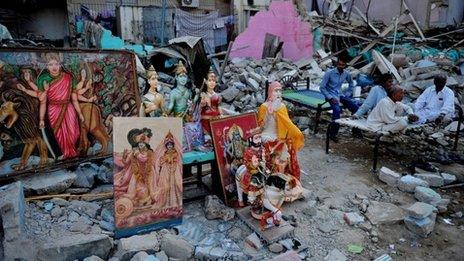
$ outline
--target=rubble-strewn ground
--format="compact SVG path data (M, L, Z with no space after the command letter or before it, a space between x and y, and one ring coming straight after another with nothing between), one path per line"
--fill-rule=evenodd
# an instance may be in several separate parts
M351 212L362 214L374 204L390 203L397 206L408 206L415 202L413 194L404 193L383 183L370 171L372 148L365 140L354 139L347 134L343 134L341 143L331 145L331 154L326 155L324 150L325 143L322 134L309 134L307 138L305 147L300 153L299 157L302 173L302 184L311 192L307 198L284 206L284 215L296 217L295 237L309 248L300 254L310 260L323 260L333 249L338 249L350 260L371 260L384 254L388 254L395 260L457 260L464 255L464 219L449 216L460 211L464 211L462 193L462 189L437 190L443 197L451 199L447 212L438 216L434 230L428 238L421 238L408 230L402 220L389 220L384 224L372 225L367 218L362 224L351 226L343 219L344 213ZM52 206L47 206L51 201L38 201L28 204L26 211L26 229L29 235L34 235L38 244L52 243L69 235L96 234L104 234L112 236L112 204L111 200L88 203L80 201L55 200ZM277 255L270 252L266 246L259 251L252 250L243 240L253 232L236 217L229 221L205 219L203 200L185 204L184 221L177 229L180 235L195 247L195 258L229 258L241 260L252 259L259 260L272 258ZM164 249L162 243L167 231L152 235L159 240L155 243L147 241L148 247L144 246L134 252L119 249L121 240L116 240L109 256L131 256L142 249L148 251L154 243L151 254L158 252L157 257L162 256L159 251ZM401 173L406 172L406 165L411 159L396 157L383 150L378 166L386 166ZM358 245L364 248L360 254L350 253L347 249L350 244ZM449 172L464 171L463 165L456 165L453 170L447 167ZM443 218L450 218L452 225L444 223ZM393 217L395 213L388 213L387 219ZM185 253L189 251L187 245Z

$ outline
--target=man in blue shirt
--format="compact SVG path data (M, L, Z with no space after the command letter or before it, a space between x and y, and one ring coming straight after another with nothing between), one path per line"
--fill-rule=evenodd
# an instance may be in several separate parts
M339 124L335 123L335 120L339 119L341 112L340 103L351 111L351 113L355 113L359 107L356 102L351 98L353 90L353 83L350 74L344 70L346 66L346 62L342 58L338 58L337 65L335 69L330 70L326 72L321 83L320 88L321 93L324 95L326 100L330 103L332 111L332 123L329 132L329 138L335 142L338 142L337 136L339 127ZM349 84L349 88L343 93L341 93L341 86L346 80Z
M356 119L361 117L369 113L378 104L380 100L386 97L388 92L393 86L393 79L391 74L383 74L379 76L378 85L372 87L366 99L356 112L352 117L352 118Z

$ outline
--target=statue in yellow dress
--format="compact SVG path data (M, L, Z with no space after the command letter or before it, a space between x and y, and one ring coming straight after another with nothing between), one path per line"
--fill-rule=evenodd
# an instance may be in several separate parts
M279 155L279 159L274 159L273 162L280 162L281 165L285 166L285 173L289 174L299 180L300 178L300 170L297 158L297 153L304 145L304 136L297 126L293 123L289 117L286 106L282 101L282 85L276 81L269 85L267 100L259 107L258 114L258 124L262 130L262 141L265 147L269 151L268 155L274 154Z

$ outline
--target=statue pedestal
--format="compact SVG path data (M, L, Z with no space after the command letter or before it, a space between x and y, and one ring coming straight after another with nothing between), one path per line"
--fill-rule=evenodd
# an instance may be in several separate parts
M268 244L270 244L289 237L293 237L294 231L294 227L290 225L287 221L282 220L281 224L279 226L275 226L267 228L262 231L260 228L260 222L256 219L251 216L251 207L249 206L244 208L237 210L237 214L240 219L248 226L264 241Z

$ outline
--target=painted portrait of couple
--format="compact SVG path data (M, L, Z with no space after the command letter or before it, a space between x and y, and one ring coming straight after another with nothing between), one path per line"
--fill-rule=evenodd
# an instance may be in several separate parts
M114 156L114 183L115 205L116 227L128 233L132 230L138 230L140 226L151 227L171 225L180 222L182 214L182 148L181 144L182 134L182 121L177 118L114 118L114 139L115 143Z

